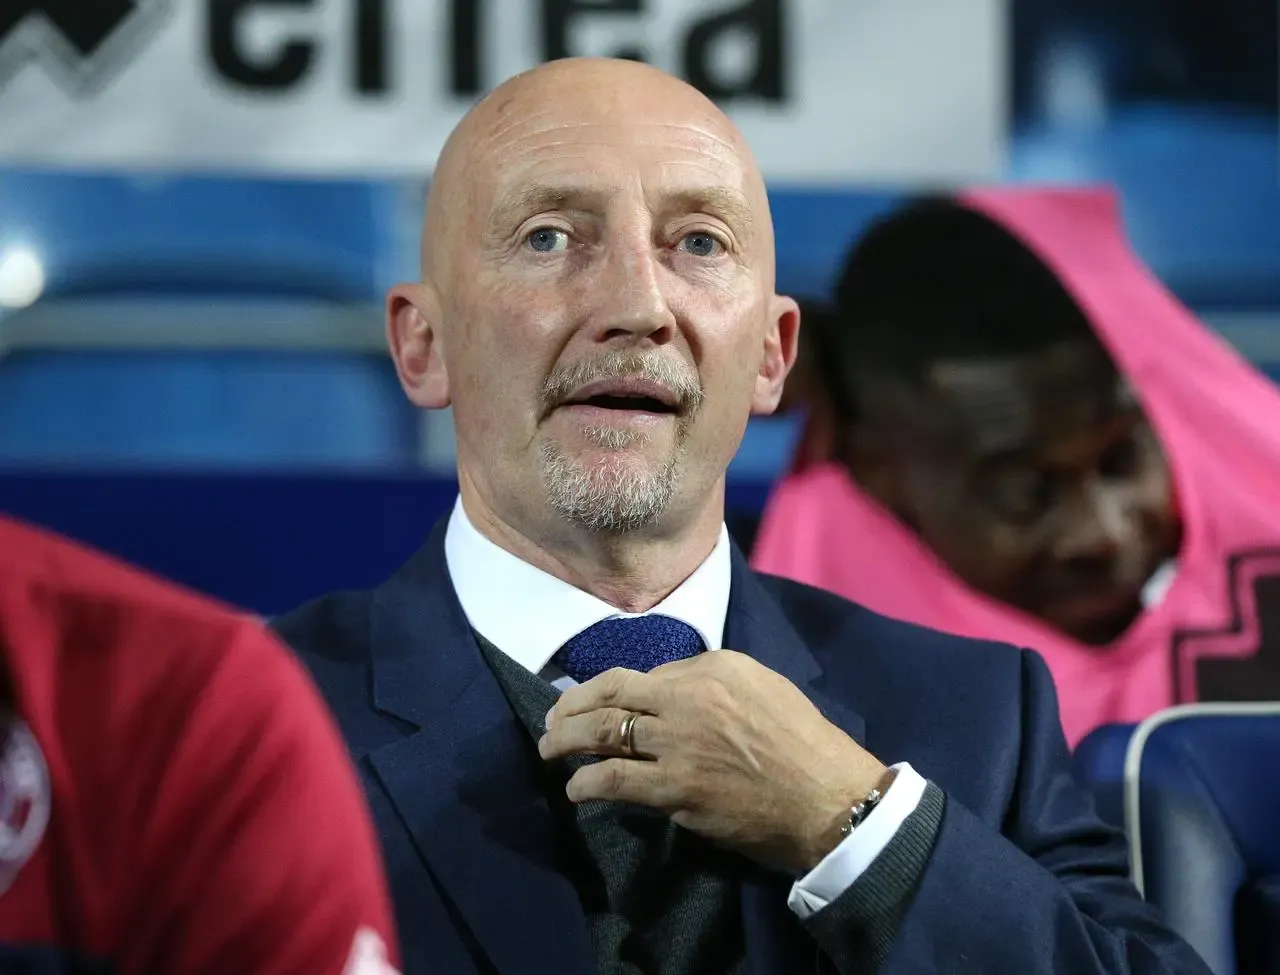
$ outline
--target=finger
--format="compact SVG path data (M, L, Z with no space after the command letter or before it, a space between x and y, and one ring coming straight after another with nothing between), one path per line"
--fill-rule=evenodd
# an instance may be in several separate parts
M539 753L544 759L551 760L574 754L585 754L653 759L658 757L659 728L660 722L652 716L615 708L602 708L595 711L560 718L538 742ZM632 714L636 714L629 735L634 752L628 754L623 735L624 723Z
M673 677L707 668L715 665L715 655L726 653L721 650L709 650L690 657L684 658L659 665L647 672L649 676Z
M729 648L710 649L695 655L658 666L649 671L650 675L675 672L681 670L693 670L739 666L747 662L752 666L763 668L761 664L749 655Z
M630 760L622 758L608 758L601 761L585 765L576 771L567 784L565 792L571 801L577 803L593 800L629 802L670 813L676 809L676 790L661 763Z
M546 724L549 729L558 721L568 716L606 708L613 708L653 714L656 710L661 683L659 679L647 674L616 668L605 672L581 684L572 686L565 690L546 718Z

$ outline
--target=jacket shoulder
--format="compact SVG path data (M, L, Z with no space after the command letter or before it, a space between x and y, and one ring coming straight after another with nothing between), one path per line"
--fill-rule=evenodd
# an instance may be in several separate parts
M372 662L372 643L370 635L371 610L373 594L370 590L327 594L269 621L270 629L290 647L320 688L324 697L342 722L347 708L352 705L363 707L367 678Z
M830 656L848 657L853 645L859 663L866 664L868 657L886 657L900 666L911 668L938 665L949 667L971 668L1022 669L1025 650L999 641L968 638L882 615L831 592L779 577L757 573L758 581L777 602L791 625L814 653L825 663Z
M326 594L268 621L271 628L300 655L334 659L363 656L369 644L369 626L373 593L369 591L351 591Z
M970 639L887 617L830 593L782 579L761 578L761 584L781 608L784 616L823 670L821 689L861 714L875 734L875 753L887 762L910 761L917 771L943 786L969 808L989 810L990 817L999 818L1015 788L1013 774L988 778L972 776L972 769L987 763L991 769L1016 770L1022 766L1028 741L1060 740L1058 710L1047 670L1034 651L991 640Z

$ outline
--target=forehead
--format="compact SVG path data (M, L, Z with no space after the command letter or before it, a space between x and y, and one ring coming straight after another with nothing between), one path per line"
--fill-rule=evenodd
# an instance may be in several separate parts
M1132 388L1102 348L1094 342L1066 343L1026 356L978 358L938 362L929 372L927 384L935 415L958 444L980 456L1051 451L1054 445L1087 435L1115 419L1135 414L1138 405Z
M503 113L473 149L473 177L478 188L476 202L483 216L557 202L554 196L574 195L574 204L603 206L620 195L639 195L654 206L672 199L685 202L701 198L748 219L759 204L752 171L736 141L710 115L694 113L682 118L647 117L621 108L611 116L594 110L579 118L566 118L565 112Z

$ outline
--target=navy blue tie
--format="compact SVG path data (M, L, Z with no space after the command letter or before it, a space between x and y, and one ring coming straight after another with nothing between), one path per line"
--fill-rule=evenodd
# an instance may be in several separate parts
M644 672L664 664L694 656L705 649L705 644L696 629L672 617L655 614L636 617L607 619L591 626L568 641L553 658L553 663L580 684L607 670L617 667Z

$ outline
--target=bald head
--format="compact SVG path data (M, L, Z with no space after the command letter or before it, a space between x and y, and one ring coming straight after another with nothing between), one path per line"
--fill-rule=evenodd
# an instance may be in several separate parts
M387 332L401 380L413 401L427 408L452 407L461 491L467 510L517 550L529 538L571 560L602 544L598 557L616 567L621 556L603 537L632 539L619 545L684 545L701 559L720 536L724 474L752 413L772 412L794 355L798 320L794 302L775 294L772 227L762 178L741 134L715 105L689 85L646 65L619 60L577 59L547 64L504 83L463 118L442 153L430 192L423 241L423 281L391 290ZM692 572L692 566L664 555L665 570Z
M725 188L740 195L743 212L766 251L772 284L772 232L764 183L749 147L735 124L708 98L686 82L642 62L602 58L574 58L544 63L501 84L473 107L453 131L440 154L430 187L422 238L423 276L440 286L447 276L456 234L493 202L494 193L512 167L523 170L533 154L580 139L609 141L620 148L661 149L666 135L677 129L710 159L732 157L741 170L737 186Z

